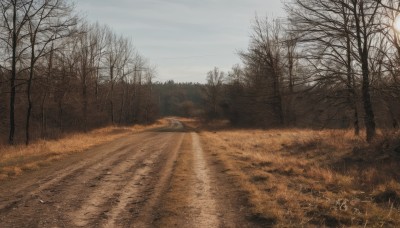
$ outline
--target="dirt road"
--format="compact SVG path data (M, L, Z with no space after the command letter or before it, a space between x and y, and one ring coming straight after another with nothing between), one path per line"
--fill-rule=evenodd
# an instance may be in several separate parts
M244 195L237 187L220 162L210 153L203 151L199 135L194 132L188 132L180 122L172 119L169 126L131 135L113 142L93 148L83 153L72 155L45 168L24 175L12 180L0 182L0 227L254 227L261 226L250 215Z

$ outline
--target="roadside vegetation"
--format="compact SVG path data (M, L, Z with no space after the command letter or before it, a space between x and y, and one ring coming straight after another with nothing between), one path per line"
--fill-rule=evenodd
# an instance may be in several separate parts
M217 157L223 162L227 173L235 177L240 186L248 193L248 199L253 209L253 213L261 219L272 221L279 227L319 227L323 226L334 227L348 226L363 227L398 227L400 223L400 175L397 171L400 164L400 146L399 135L389 135L379 134L378 138L373 144L368 144L364 141L362 136L354 136L353 131L343 130L325 130L321 131L297 129L277 130L251 130L226 128L201 131L202 141L205 151Z

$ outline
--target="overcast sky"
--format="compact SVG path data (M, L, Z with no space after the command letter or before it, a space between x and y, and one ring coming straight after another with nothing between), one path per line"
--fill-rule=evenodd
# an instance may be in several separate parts
M157 81L173 80L178 82L204 82L207 72L216 66L225 71L229 70L233 65L241 62L236 53L240 50L246 49L251 29L251 23L254 19L256 12L259 16L280 17L284 15L283 5L280 0L75 0L78 10L88 17L89 21L107 24L118 33L131 38L135 46L143 56L149 59L151 63L157 67Z

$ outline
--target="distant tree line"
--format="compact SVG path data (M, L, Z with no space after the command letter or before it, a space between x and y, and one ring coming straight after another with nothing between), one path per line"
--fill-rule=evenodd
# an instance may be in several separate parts
M92 24L77 16L73 6L68 0L0 0L0 135L11 144L24 141L28 145L31 139L56 137L64 132L77 130L86 131L93 128L110 124L129 124L154 121L158 116L157 98L153 92L153 79L155 75L155 70L138 52L133 46L129 39L118 35L107 26Z
M376 133L376 127L398 129L400 110L399 100L400 94L400 31L396 31L394 24L400 12L400 2L393 0L292 0L285 5L288 17L284 19L256 18L253 24L252 33L248 49L239 53L242 63L233 67L227 74L222 73L216 68L208 73L206 89L207 102L206 111L211 118L226 117L234 124L241 125L271 127L285 127L352 128L357 136L362 128L366 130L366 141L372 141Z
M204 85L197 83L176 83L172 80L164 83L154 83L154 92L157 97L159 106L159 116L168 116L191 117L199 117L203 115L204 99L202 92L204 87Z

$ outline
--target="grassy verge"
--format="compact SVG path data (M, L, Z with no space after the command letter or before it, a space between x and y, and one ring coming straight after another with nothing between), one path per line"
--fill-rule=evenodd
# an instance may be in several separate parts
M0 145L0 180L2 180L22 174L25 171L29 171L38 169L43 166L49 165L54 161L58 160L70 154L82 152L94 146L106 143L136 132L140 132L150 128L160 127L166 124L167 120L162 120L154 124L146 126L142 125L136 125L133 127L107 127L99 129L86 133L82 133L72 134L60 139L47 141L45 140L35 142L28 146L21 145L17 146Z
M372 145L368 145L360 138L355 136L349 131L329 130L323 131L301 130L239 130L227 129L223 130L202 131L201 135L205 150L219 157L223 162L230 174L236 176L242 188L248 192L250 201L253 207L254 213L267 219L275 219L277 227L339 227L343 226L360 227L400 227L400 157L400 140L396 141L400 137L396 136L382 138Z

